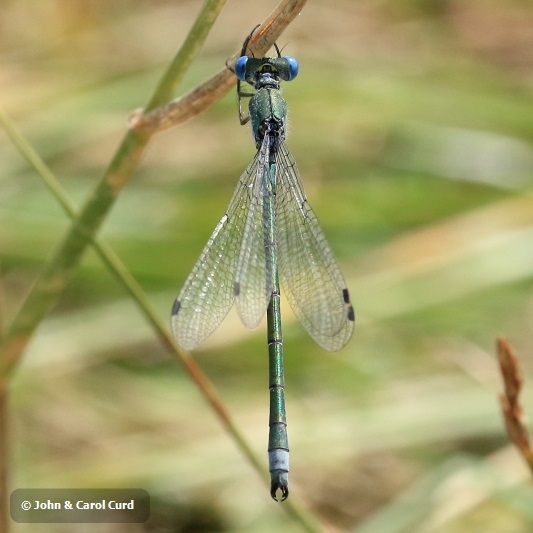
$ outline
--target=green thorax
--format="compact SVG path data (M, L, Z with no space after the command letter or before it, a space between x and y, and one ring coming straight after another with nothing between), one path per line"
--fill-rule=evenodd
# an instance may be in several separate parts
M250 102L249 109L253 133L257 148L259 148L268 125L274 124L279 134L279 140L283 140L285 133L285 124L287 112L287 106L285 100L282 98L280 89L273 84L267 83L263 86L258 82L256 92Z

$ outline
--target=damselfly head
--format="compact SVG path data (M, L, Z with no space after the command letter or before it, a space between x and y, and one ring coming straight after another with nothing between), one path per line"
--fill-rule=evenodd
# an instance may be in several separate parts
M293 79L297 76L299 69L296 59L290 56L275 58L254 58L246 56L242 56L235 62L235 74L239 80L254 84L260 75L270 73L275 79L279 79L285 81L289 81Z

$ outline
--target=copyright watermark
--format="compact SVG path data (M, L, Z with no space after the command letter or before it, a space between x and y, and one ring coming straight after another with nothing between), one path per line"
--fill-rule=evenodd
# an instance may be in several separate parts
M21 509L26 510L30 510L31 508L31 502L30 502L26 500L20 504Z
M144 489L17 489L11 494L10 503L10 513L13 520L20 523L141 523L146 521L150 514L150 496Z

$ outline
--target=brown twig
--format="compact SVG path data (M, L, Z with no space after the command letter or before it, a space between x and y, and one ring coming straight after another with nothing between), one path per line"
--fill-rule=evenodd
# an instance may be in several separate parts
M511 440L519 450L526 461L533 474L533 450L531 447L529 435L525 423L525 416L521 405L519 401L519 396L522 388L523 380L519 365L519 362L509 342L505 339L499 338L497 342L498 354L501 372L503 377L505 389L505 393L500 395L500 404L504 417L508 434Z

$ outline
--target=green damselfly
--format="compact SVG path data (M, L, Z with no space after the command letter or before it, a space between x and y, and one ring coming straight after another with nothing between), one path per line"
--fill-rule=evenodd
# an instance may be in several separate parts
M280 89L281 81L291 81L298 73L298 64L293 57L282 57L276 44L277 57L256 58L245 56L253 31L244 42L241 55L233 70L238 79L239 112L242 125L250 119L257 152L241 177L226 212L216 227L184 285L172 309L172 331L178 343L186 349L193 349L208 337L218 326L235 302L241 321L249 328L257 327L266 311L268 337L270 402L269 459L272 497L277 500L277 490L281 491L282 502L288 495L289 452L286 423L279 281L295 314L313 339L326 350L337 351L347 343L354 330L354 312L344 280L315 215L306 199L295 162L285 143L287 106ZM240 100L245 97L250 97L248 114L243 113ZM248 94L243 88L245 83L254 91Z

